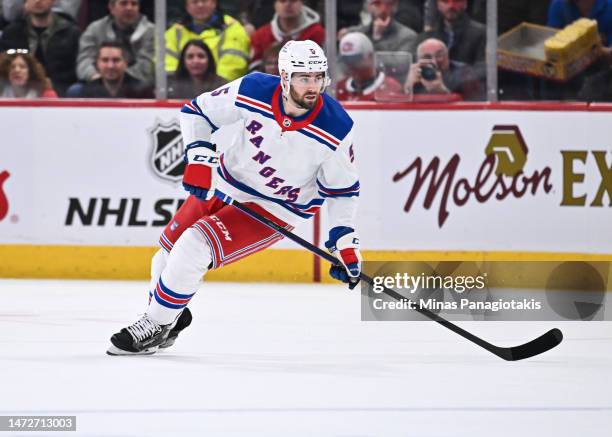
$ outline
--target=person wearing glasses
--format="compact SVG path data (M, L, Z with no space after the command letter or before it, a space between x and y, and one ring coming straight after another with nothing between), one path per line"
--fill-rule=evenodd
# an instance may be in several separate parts
M0 98L34 99L39 97L50 98L58 98L57 94L53 89L50 81L46 76L45 71L41 64L29 53L27 49L10 49L0 55Z

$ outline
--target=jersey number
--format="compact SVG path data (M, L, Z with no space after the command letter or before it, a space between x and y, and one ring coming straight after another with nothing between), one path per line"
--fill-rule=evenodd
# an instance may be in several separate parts
M221 94L227 94L229 87L225 87L216 90L211 93L212 96L217 96Z

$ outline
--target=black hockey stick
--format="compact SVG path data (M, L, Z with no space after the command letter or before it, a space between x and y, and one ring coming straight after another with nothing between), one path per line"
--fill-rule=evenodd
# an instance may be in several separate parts
M562 332L556 328L550 330L536 339L515 347L502 347L494 345L469 332L432 312L426 309L415 306L415 311L430 319L435 321L466 339L507 361L516 361L532 357L543 353L560 344L563 338ZM339 265L340 263L334 256L303 239L230 197L217 190L215 195L227 204L232 205L239 210L284 236L332 264ZM406 299L401 294L383 286L383 292L399 301ZM373 286L373 278L361 272L360 279Z

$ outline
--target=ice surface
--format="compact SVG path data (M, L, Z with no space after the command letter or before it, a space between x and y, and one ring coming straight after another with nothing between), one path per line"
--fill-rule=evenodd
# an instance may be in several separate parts
M77 415L77 432L44 434L54 436L340 436L344 437L385 436L610 436L612 432L612 322L473 322L460 325L500 346L524 343L556 325L564 331L565 341L553 351L523 362L505 362L432 322L360 322L359 295L340 286L206 283L190 304L195 320L170 350L152 356L117 357L105 356L109 335L135 320L146 304L145 282L0 280L0 415ZM44 433L14 433L21 436Z

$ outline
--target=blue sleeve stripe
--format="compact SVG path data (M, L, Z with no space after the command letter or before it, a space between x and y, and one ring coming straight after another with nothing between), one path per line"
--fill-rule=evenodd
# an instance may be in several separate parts
M335 195L346 194L352 192L358 192L360 189L360 185L359 181L355 182L352 186L344 188L330 188L326 187L317 180L317 184L319 188L319 191L329 195Z
M185 146L185 150L188 150L192 148L201 146L209 149L213 151L215 150L215 145L207 141L199 140L197 140Z
M352 197L359 197L359 191L346 193L338 194L328 194L324 192L320 191L318 191L318 192L322 197L327 198Z

